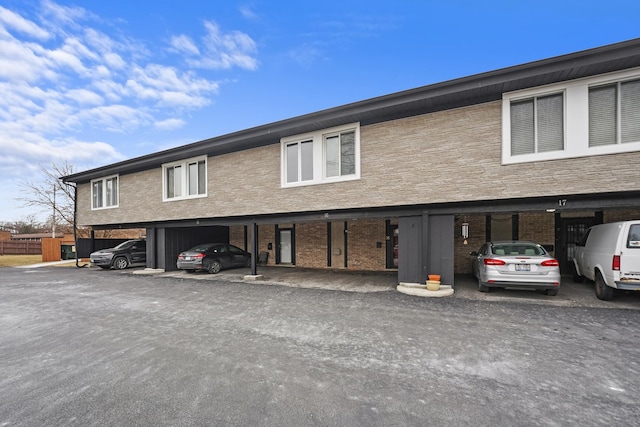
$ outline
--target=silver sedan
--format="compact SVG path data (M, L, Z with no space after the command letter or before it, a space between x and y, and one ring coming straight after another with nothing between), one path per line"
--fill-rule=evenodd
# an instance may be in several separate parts
M544 247L536 243L524 241L499 241L485 243L478 251L474 251L469 254L475 257L473 263L473 271L478 283L479 292L488 292L492 287L509 288L525 288L537 290L553 296L557 295L561 278L558 261L548 253Z

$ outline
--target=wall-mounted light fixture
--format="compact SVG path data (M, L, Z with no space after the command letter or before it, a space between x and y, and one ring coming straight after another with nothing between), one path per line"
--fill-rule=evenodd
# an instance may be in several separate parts
M465 245L469 244L468 243L467 239L469 238L469 225L467 222L463 222L461 228L461 233L463 240L464 238L463 244Z

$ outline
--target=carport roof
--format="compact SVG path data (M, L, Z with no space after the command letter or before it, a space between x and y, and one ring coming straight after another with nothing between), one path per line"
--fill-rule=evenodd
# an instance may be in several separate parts
M126 174L157 167L164 163L202 155L214 156L279 143L281 138L355 122L365 125L492 101L501 99L503 93L616 71L640 66L640 37L627 41L469 76L429 85L357 102L287 119L204 140L63 177L64 182L82 183L111 174Z

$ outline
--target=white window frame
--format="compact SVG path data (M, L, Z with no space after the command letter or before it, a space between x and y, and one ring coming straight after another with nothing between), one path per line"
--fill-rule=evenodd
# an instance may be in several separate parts
M513 92L504 93L502 99L502 164L512 164L613 154L632 152L640 151L640 141L620 144L589 147L589 91L591 87L633 80L640 78L640 67L618 72L614 72L592 77L585 78ZM515 155L511 156L511 116L510 107L512 102L534 97L540 97L560 92L564 92L564 150L549 152Z
M115 174L116 175L112 175L92 180L90 184L91 186L91 210L99 210L117 208L119 207L119 194L120 196L119 186L120 182L119 175ZM116 191L115 204L109 204L110 200L107 196L107 182L115 179L116 185ZM99 184L102 192L101 197L101 206L95 206L94 202L95 200L94 190L95 184Z
M208 171L208 160L206 155L168 163L162 165L162 194L163 202L207 197L208 191L208 185L207 181ZM200 161L204 161L204 193L193 194L189 194L189 165L199 163ZM176 167L180 167L180 178L179 182L180 186L180 196L168 197L168 191L167 172L168 170Z
M286 188L358 180L360 179L360 122L349 124L332 128L320 130L315 132L302 134L286 137L281 139L281 187ZM341 175L329 177L326 176L326 163L325 138L333 135L346 133L351 131L354 131L355 167L355 173L347 175ZM302 180L302 168L300 144L311 140L313 144L312 152L313 160L313 179ZM287 151L288 146L298 144L297 154L298 180L293 182L287 182L287 168L288 164Z
M627 79L593 85L589 85L589 96L592 89L607 88L614 88L615 92L615 129L615 136L612 143L595 145L593 147L622 144L627 144L635 142L640 142L640 138L638 141L623 141L623 120L624 118L622 113L623 105L623 101L622 84L629 82L640 82L640 77L637 78ZM590 139L589 143L591 143Z

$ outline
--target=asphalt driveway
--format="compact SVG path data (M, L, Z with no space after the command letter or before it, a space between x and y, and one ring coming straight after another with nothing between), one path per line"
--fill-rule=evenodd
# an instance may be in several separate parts
M523 425L633 425L640 415L635 399L640 392L639 311L618 306L552 305L505 295L500 301L465 298L462 290L456 297L437 299L411 297L392 290L373 292L351 292L184 277L149 276L91 269L44 268L36 269L0 269L0 426L81 425L265 425L269 426L482 425L502 426Z

